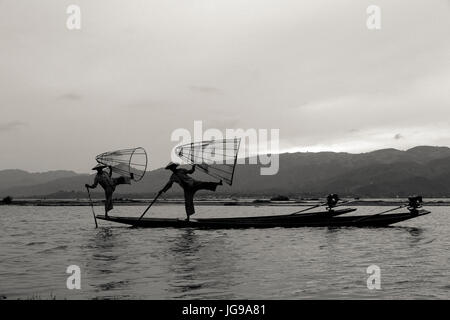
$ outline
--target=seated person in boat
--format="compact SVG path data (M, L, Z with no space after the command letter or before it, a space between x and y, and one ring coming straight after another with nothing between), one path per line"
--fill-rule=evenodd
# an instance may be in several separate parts
M92 169L97 171L93 185L86 184L85 187L93 189L97 187L98 183L104 189L105 193L105 216L108 217L108 212L113 209L113 202L112 197L114 192L117 185L124 184L131 184L132 177L127 177L121 176L116 178L112 178L112 168L113 167L109 166L109 172L103 171L107 166L102 164L98 164Z
M186 220L189 221L189 217L195 213L194 203L193 199L196 192L200 190L204 190L215 191L218 185L222 185L222 181L216 182L208 182L200 181L196 180L189 176L190 174L194 173L195 169L195 165L189 170L181 168L178 168L178 164L171 162L164 168L173 172L168 182L165 186L159 193L163 193L169 190L172 186L174 182L180 185L184 192L185 203L185 207L187 218Z

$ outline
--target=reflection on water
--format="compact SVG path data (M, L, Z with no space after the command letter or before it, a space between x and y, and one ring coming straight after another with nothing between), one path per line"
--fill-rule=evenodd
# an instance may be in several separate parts
M170 263L169 271L175 275L169 285L170 291L177 298L186 298L209 290L212 291L216 290L218 294L222 294L227 291L232 282L227 276L231 273L233 265L233 258L228 253L231 251L227 248L226 237L218 235L213 231L206 231L191 229L181 229L169 247L170 257L169 255Z
M112 262L118 259L117 251L113 249L116 247L117 239L113 232L112 228L99 228L97 232L90 238L88 240L87 248L90 248L89 253L86 258L87 258L87 264L93 267L93 271L97 270L102 273L106 267L106 272Z
M399 226L388 228L322 228L223 230L172 229L139 229L102 222L97 230L93 228L91 213L82 207L0 207L0 247L2 259L0 263L0 295L9 299L54 296L61 299L213 299L306 299L315 298L362 299L449 298L448 244L450 240L450 219L445 207L432 208L433 214L403 223ZM250 207L234 208L230 213L228 207L200 207L198 216L267 215L278 209L280 214L295 211L293 208ZM379 265L382 273L382 291L369 291L366 286L366 268L372 264ZM67 290L65 283L67 278L66 267L72 264L79 265L82 271L82 290ZM161 206L154 209L156 215L173 217L183 210L179 206ZM118 207L115 214L137 216L143 209L138 207ZM359 207L360 214L373 213L385 208Z
M392 226L394 227L389 227L391 228L400 231L404 231L406 232L411 236L406 238L408 239L411 248L417 248L418 243L419 244L423 244L422 245L431 243L437 239L429 236L431 235L425 231L427 230L426 229L417 227L410 227Z
M191 229L187 229L183 230L180 230L180 235L169 248L173 261L170 265L170 271L175 274L175 281L173 281L173 285L174 293L191 291L192 290L202 288L202 283L193 284L196 278L199 267L201 263L200 259L197 255L201 246L195 233L195 230Z
M95 298L122 298L126 296L116 295L108 296L108 292L112 291L116 292L128 287L131 281L125 280L113 280L115 272L116 264L120 264L120 256L121 248L124 244L120 236L115 233L115 229L111 227L100 227L93 232L91 237L87 239L87 243L84 247L87 249L85 259L86 263L86 267L89 271L89 278L93 280L90 285L93 290L98 293L101 293L101 296Z
M410 244L411 246L415 246L419 243L425 240L424 230L420 228L405 228L408 233L409 233L411 237L409 237Z

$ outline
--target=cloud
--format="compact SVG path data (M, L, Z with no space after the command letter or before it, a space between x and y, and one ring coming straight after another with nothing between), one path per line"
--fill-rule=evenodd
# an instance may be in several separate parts
M10 121L12 122L0 123L0 132L9 132L17 129L23 126L26 126L27 124L23 122L17 121Z
M73 93L67 93L58 97L58 99L64 100L77 101L81 100L82 98L83 97L79 94Z
M239 122L239 117L231 116L221 116L223 117L206 120L205 123L205 128L215 128L221 130L231 129L235 129L238 128Z
M180 108L184 104L174 99L170 100L169 99L165 100L161 99L154 99L148 98L150 99L145 99L128 102L124 103L121 107L125 109L133 110L133 109L137 110L142 109L142 110L163 111L172 110Z
M391 146L404 148L417 144L450 145L450 75L448 31L450 26L449 2L410 0L407 6L397 1L379 1L384 14L389 13L389 18L383 20L381 30L374 32L366 29L366 2L345 0L338 3L332 0L304 1L280 0L275 8L270 0L182 1L177 5L165 0L123 2L118 0L83 1L83 32L68 32L52 1L0 1L0 103L4 116L0 121L0 137L28 130L8 121L16 119L29 122L33 132L2 141L2 149L11 150L9 158L1 157L0 166L26 168L37 171L60 168L84 171L97 152L134 145L141 145L152 152L152 166L164 165L172 146L171 133L178 128L193 129L193 121L202 119L205 128L280 129L280 138L288 148L322 146L327 149L364 151ZM35 149L42 151L34 154L31 165L29 152ZM106 124L99 130L99 118ZM61 156L53 157L56 148ZM403 138L393 139L398 132Z
M190 86L189 88L191 91L200 93L205 94L223 94L222 90L219 89L214 87L204 86Z

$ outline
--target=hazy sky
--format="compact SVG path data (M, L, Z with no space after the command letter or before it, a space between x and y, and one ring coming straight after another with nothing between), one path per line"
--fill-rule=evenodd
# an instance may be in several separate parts
M105 151L140 145L149 151L151 168L159 167L169 160L169 153L176 143L170 141L170 134L177 128L192 129L194 120L203 120L206 127L222 129L231 128L280 129L281 151L310 151L327 150L357 152L392 147L404 149L417 145L450 145L450 0L351 0L308 0L137 0L123 1L101 0L39 0L0 0L0 169L19 168L36 172L64 168L86 173L93 165L95 155ZM82 30L71 31L66 28L66 7L74 3L81 7ZM375 31L366 28L366 8L372 4L380 5L382 12L382 29Z

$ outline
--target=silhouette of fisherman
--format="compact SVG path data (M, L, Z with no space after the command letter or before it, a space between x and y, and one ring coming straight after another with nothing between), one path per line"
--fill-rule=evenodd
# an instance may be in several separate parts
M105 217L108 217L108 212L113 209L113 202L112 197L114 192L117 185L124 184L131 184L131 180L133 177L133 173L129 173L131 177L127 177L121 176L116 178L112 178L112 171L113 171L111 166L106 166L102 164L98 164L92 169L97 171L94 181L93 185L86 184L85 187L88 188L95 189L99 183L105 192ZM109 173L108 173L102 169L109 168Z
M194 196L197 191L202 190L216 191L217 186L222 185L222 181L216 182L208 182L200 181L196 180L189 176L190 174L194 173L195 169L195 163L190 170L179 168L177 163L170 162L164 169L172 171L172 174L168 182L160 192L160 193L164 193L169 190L172 186L174 182L178 184L183 188L185 201L185 208L187 216L186 221L189 221L189 217L195 213L194 202Z

